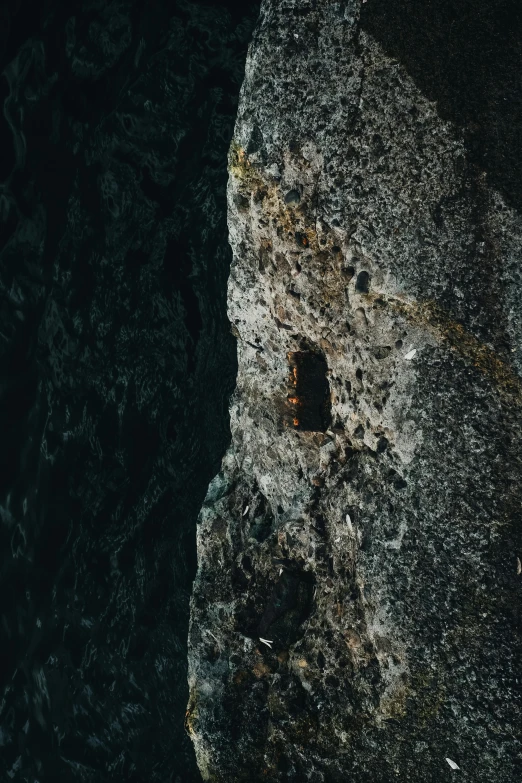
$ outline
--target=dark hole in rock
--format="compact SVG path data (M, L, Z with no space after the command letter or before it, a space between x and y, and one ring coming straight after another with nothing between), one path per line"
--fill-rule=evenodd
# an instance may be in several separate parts
M356 377L360 380L362 380L363 374L362 370L359 367L356 371Z
M348 266L341 269L342 273L348 282L349 281L354 277L355 271L354 267L352 266Z
M307 247L309 246L309 242L308 238L305 233L300 232L296 232L295 234L295 238L296 244L300 247Z
M234 202L239 210L244 211L249 208L250 203L248 198L241 194L237 194L234 198Z
M362 271L357 275L356 286L356 291L360 293L368 293L369 291L370 277L367 271Z
M371 541L371 536L367 533L363 533L362 538L359 545L359 550L362 551L367 551L370 549Z
M395 346L398 349L402 348L403 344L403 341L399 339L399 340L396 341Z
M235 593L242 594L247 587L249 583L248 579L240 568L234 565L231 571L231 580Z
M338 688L340 684L338 678L332 675L328 675L325 681L328 686L334 688Z
M286 194L285 199L285 203L289 205L295 205L299 203L301 198L299 191L295 189L292 189Z
M379 360L385 359L391 352L391 346L378 346L373 349L373 354L376 359Z
M401 478L394 482L394 487L398 490L402 490L406 488L407 486L407 482L403 479Z
M354 437L358 439L363 439L364 437L364 429L362 425L359 425L354 432Z
M350 446L346 446L344 450L344 454L346 459L349 460L356 456L359 452L354 449Z
M260 543L266 540L272 532L274 525L274 519L269 504L263 494L259 493L259 495L255 509L253 513L254 518L250 525L249 531L249 535Z
M264 141L262 133L258 125L254 124L251 134L251 136L246 149L247 155L251 155L261 150L264 144Z
M267 197L268 193L266 189L262 187L260 187L254 191L253 196L254 202L258 204L262 203L265 198ZM259 220L261 225L268 225L263 220Z
M256 630L256 636L270 639L279 645L285 647L296 642L299 637L299 630L301 626L310 615L312 610L315 581L315 576L309 572L290 571L285 569L276 583L266 605L262 616Z
M331 409L329 384L327 378L327 362L322 354L310 351L299 351L288 354L291 392L288 397L288 401L292 416L291 422L294 429L305 431L324 431L331 425Z
M250 531L250 536L260 543L266 540L272 532L273 528L273 519L268 517L263 517L260 519L256 519L251 526Z
M387 450L388 444L388 440L383 436L378 440L377 445L377 451L378 453L382 453Z

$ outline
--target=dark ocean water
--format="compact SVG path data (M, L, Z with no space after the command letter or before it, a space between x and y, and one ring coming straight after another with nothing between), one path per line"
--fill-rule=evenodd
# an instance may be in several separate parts
M226 229L226 156L233 129L247 48L258 11L258 2L175 0L96 0L80 2L4 0L0 7L0 90L4 109L0 121L0 781L186 783L199 779L190 742L184 731L188 602L196 566L195 519L209 483L229 442L228 400L236 379L235 347L226 316L226 282L231 258Z

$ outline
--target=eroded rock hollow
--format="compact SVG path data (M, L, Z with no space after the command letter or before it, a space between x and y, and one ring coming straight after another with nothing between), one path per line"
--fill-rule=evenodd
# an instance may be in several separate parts
M358 0L265 0L249 54L229 166L229 228L234 257L229 283L229 315L238 346L239 372L231 408L232 444L208 492L197 529L199 567L191 605L187 725L205 781L444 781L457 774L482 783L513 783L520 763L520 580L521 285L522 224L515 202L469 152L465 129L440 114L401 62L386 52L360 16L367 6Z

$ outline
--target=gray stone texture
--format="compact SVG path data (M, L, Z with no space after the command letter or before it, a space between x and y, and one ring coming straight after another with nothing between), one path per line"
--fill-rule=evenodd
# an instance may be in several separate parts
M428 96L407 58L394 55L373 28L384 4L303 0L264 0L249 54L229 163L229 229L234 258L229 282L228 310L238 347L239 372L231 409L232 443L208 492L198 525L198 571L191 604L187 725L205 781L293 781L374 783L454 780L512 783L520 774L520 510L521 504L520 439L522 411L521 278L522 223L513 172L521 162L510 157L504 107L498 110L500 147L488 158L490 131L480 133L488 115L458 114L460 102L440 104L452 77ZM404 2L396 27L396 39L407 32ZM468 51L468 68L480 42Z

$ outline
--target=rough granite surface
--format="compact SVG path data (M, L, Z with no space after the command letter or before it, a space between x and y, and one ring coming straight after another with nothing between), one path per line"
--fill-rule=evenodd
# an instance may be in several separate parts
M371 30L383 3L316 0L264 0L249 54L229 163L229 229L234 258L229 282L228 310L238 347L239 372L231 409L232 443L207 494L198 522L198 571L191 604L187 725L203 778L210 781L312 781L316 783L465 780L486 783L513 783L522 771L520 662L522 345L522 225L512 179L499 169L516 169L521 162L496 150L496 176L479 142L472 111L463 124L428 97L406 67ZM401 3L394 39L404 33L408 3ZM462 31L468 3L450 6ZM509 44L499 37L496 51Z

